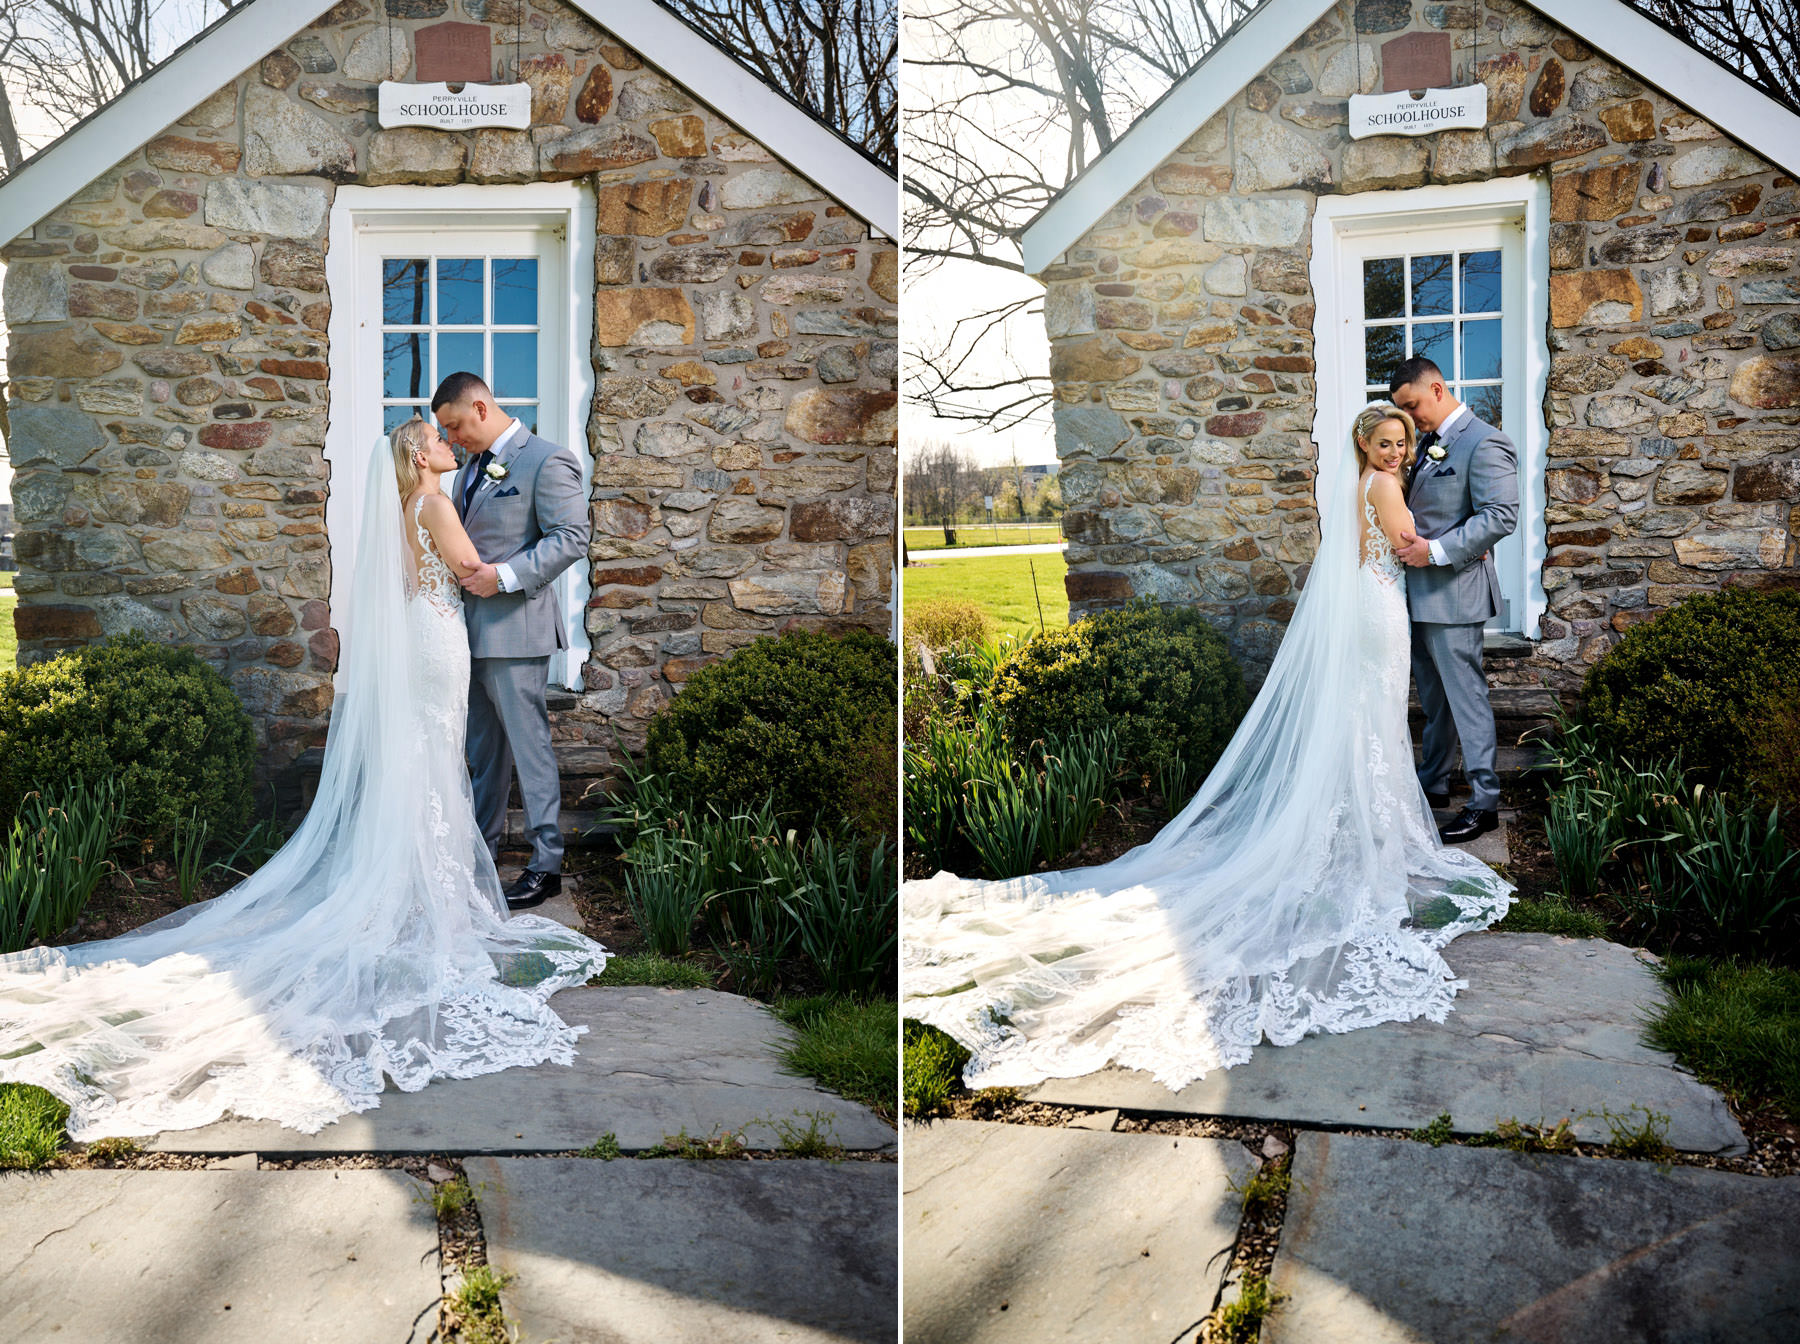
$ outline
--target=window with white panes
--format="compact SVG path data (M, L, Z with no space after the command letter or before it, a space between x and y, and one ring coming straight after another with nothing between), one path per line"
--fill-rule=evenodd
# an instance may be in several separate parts
M1423 252L1364 259L1362 281L1366 392L1372 400L1386 398L1390 374L1403 359L1416 355L1431 359L1443 372L1450 391L1483 420L1503 429L1504 385L1502 322L1502 254L1498 248Z
M539 259L533 256L400 256L381 258L382 417L386 433L416 414L429 419L431 395L444 377L459 370L475 373L489 385L499 406L538 433L541 321Z

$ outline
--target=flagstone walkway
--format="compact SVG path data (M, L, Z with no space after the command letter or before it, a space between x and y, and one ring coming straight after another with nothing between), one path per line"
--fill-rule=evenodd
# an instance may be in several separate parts
M1534 934L1466 934L1445 951L1452 968L1468 981L1446 1023L1396 1023L1259 1050L1248 1063L1172 1093L1141 1073L1114 1068L1028 1090L1012 1122L940 1120L906 1125L903 1201L907 1344L1196 1343L1204 1318L1237 1291L1232 1255L1248 1228L1240 1191L1263 1158L1287 1152L1269 1130L1295 1134L1291 1181L1270 1283L1284 1299L1262 1327L1263 1344L1472 1344L1503 1340L1585 1344L1661 1341L1785 1344L1800 1338L1800 1176L1776 1178L1583 1154L1524 1153L1401 1137L1449 1113L1453 1135L1482 1134L1509 1120L1550 1126L1567 1117L1578 1140L1605 1144L1613 1135L1607 1112L1628 1125L1661 1116L1669 1145L1685 1154L1742 1154L1747 1140L1721 1096L1640 1040L1644 1020L1663 992L1639 953L1612 943ZM1166 1132L1203 1118L1216 1137ZM1368 1128L1401 1131L1383 1138L1342 1132Z
M269 1123L231 1120L146 1141L150 1153L215 1158L205 1170L96 1169L0 1174L0 1344L55 1338L73 1344L229 1344L315 1339L341 1344L399 1344L434 1339L443 1284L439 1230L427 1183L391 1164L422 1155L463 1162L493 1265L516 1275L501 1298L528 1341L602 1339L627 1344L706 1338L809 1344L893 1340L898 1319L896 1131L870 1111L779 1069L786 1028L761 1004L717 991L595 987L565 990L551 1001L566 1021L587 1025L573 1067L547 1065L385 1094L380 1107L305 1136ZM566 1156L611 1133L627 1159L682 1131L697 1139L737 1131L746 1147L773 1157L787 1134L812 1128L847 1151L846 1160L612 1161ZM567 897L542 908L574 925L579 919ZM289 1158L321 1164L304 1170L270 1169Z

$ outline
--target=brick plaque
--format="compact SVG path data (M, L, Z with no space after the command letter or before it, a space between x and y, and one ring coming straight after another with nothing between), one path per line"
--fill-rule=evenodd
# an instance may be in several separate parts
M415 38L416 79L422 83L487 82L493 80L492 31L483 24L448 21L416 30Z
M1381 48L1382 88L1384 92L1449 86L1452 75L1452 39L1450 34L1416 32L1401 36L1384 43Z

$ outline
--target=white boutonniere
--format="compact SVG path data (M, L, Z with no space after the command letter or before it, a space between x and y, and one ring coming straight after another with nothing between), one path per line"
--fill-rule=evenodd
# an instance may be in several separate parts
M496 483L504 480L509 475L509 468L497 461L491 461L485 466L484 473L487 479Z
M1447 450L1440 444L1433 444L1426 451L1429 458L1435 462L1443 460L1447 455ZM492 466L488 469L492 472Z

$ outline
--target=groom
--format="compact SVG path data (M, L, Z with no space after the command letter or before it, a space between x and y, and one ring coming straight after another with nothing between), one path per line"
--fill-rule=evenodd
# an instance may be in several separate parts
M559 892L564 843L559 822L561 790L545 702L549 657L568 643L552 579L587 554L590 530L578 463L569 451L538 436L494 403L492 392L478 375L459 371L442 380L430 405L446 440L463 450L467 458L452 487L453 502L482 563L462 579L471 661L466 743L476 817L491 853L497 857L513 773L517 770L531 852L528 869L504 893L510 909L531 908Z
M1498 827L1499 782L1495 768L1496 729L1482 662L1485 623L1499 612L1501 596L1491 548L1516 529L1518 510L1516 447L1499 429L1479 419L1447 389L1441 369L1431 360L1416 355L1402 362L1390 377L1389 399L1412 417L1421 434L1405 495L1417 532L1397 554L1415 571L1406 585L1412 632L1412 669L1426 717L1419 780L1433 808L1446 808L1454 741L1460 739L1471 796L1459 814L1438 832L1446 844L1470 841Z

